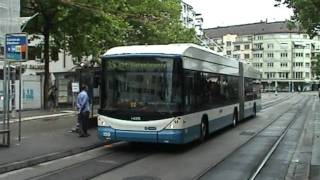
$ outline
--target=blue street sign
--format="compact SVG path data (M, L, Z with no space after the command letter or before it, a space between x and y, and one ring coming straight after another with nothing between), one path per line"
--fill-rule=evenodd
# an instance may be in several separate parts
M28 45L27 35L25 34L7 34L6 37L5 42L6 59L12 60L16 60L18 61L22 60L26 60L27 51Z

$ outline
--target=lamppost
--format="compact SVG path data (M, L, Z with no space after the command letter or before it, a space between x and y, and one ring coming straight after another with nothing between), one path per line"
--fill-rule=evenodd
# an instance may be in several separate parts
M24 22L22 22L21 32L23 32L23 31L26 27L29 21L36 17L36 16L40 14L38 12L33 15L34 16L29 17L25 17L24 16L25 20L23 18Z

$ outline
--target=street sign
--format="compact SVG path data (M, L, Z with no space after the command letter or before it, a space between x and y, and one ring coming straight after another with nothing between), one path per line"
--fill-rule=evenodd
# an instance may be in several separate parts
M27 58L27 53L28 43L27 34L19 33L15 34L6 34L5 43L5 58L9 60L19 61L26 60Z
M72 83L72 92L75 92L76 93L80 91L79 84L80 83Z

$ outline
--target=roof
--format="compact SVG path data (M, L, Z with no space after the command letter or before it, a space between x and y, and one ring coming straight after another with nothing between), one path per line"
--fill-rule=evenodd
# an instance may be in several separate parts
M205 35L209 38L216 38L221 37L227 34L246 35L257 35L261 34L282 33L287 33L291 32L298 33L303 32L300 28L295 28L290 31L287 27L287 22L285 21L280 21L278 22L273 22L267 23L269 22L263 22L247 24L229 26L212 28L206 29L204 31Z
M184 44L179 44L157 45L144 45L126 46L116 47L109 50L102 56L102 58L106 57L129 56L137 56L144 55L142 56L150 55L173 56L190 57L188 58L200 59L211 62L219 63L233 67L238 67L238 61L232 59L226 58L207 48L195 44L188 43Z
M127 46L123 46L112 48L106 52L103 56L127 55L132 54L130 55L139 54L152 54L173 55L183 55L187 52L189 48L194 48L203 50L211 53L216 54L215 52L207 48L194 44L188 43L184 43L186 44L178 44L158 45L139 45Z

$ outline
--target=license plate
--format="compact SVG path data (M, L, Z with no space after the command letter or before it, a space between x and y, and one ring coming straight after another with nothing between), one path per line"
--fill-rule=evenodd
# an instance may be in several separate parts
M105 132L104 131L103 136L108 137L112 136L111 135L111 133L109 132Z

